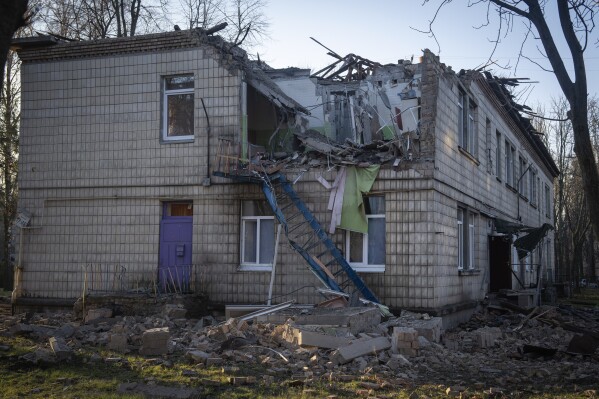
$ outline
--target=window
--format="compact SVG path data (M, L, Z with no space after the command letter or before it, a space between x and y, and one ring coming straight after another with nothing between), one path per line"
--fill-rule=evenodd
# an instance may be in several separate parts
M477 156L477 150L478 144L476 126L476 105L472 99L470 99L466 93L460 90L460 93L458 105L459 112L458 119L459 146L471 154Z
M536 169L532 168L531 167L530 174L530 201L531 205L537 205L537 189L538 191L537 184L537 173Z
M525 159L520 156L519 159L519 175L518 177L519 181L519 185L518 189L520 194L525 197L526 197L527 193L527 180L524 174L527 172L527 166L528 168L527 162Z
M350 264L356 271L365 272L385 272L385 266L386 251L385 246L386 242L385 229L385 204L384 197L380 196L372 196L370 197L364 197L364 202L368 224L368 233L364 234L348 231L346 234L346 255Z
M544 187L545 195L545 213L546 217L550 218L551 216L551 199L550 195L551 195L549 186L546 183Z
M515 187L516 179L515 180L516 171L514 166L515 158L515 149L508 140L505 140L505 174L506 184L512 187Z
M458 207L457 219L458 235L458 270L475 269L475 223L476 217L474 213L464 208Z
M274 255L275 229L274 217L268 205L265 201L243 201L241 212L242 216L241 233L241 270L271 270Z
M489 118L486 118L485 129L485 147L487 159L487 173L491 174L493 171L492 148L491 150L491 122Z
M546 246L545 245L546 253L545 257L546 269L546 279L549 283L553 281L553 272L551 258L551 240L547 239Z
M164 77L163 82L163 94L162 105L163 109L162 122L162 139L165 141L187 141L193 139L194 135L194 78L192 74Z
M502 163L501 165L502 154L501 150L502 144L501 133L497 131L496 132L496 143L495 158L496 166L495 164L496 172L496 176L500 181L501 179L502 173Z

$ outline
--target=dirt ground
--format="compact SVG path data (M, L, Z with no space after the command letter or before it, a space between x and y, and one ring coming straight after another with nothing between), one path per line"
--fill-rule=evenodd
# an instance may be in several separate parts
M404 312L399 316L365 327L354 333L340 327L321 326L309 332L339 339L339 349L301 345L289 335L297 327L298 318L281 323L237 320L221 321L210 316L199 319L185 318L185 309L170 304L159 314L145 316L115 315L108 309L97 309L88 314L87 320L78 319L73 312L7 315L5 311L0 317L0 398L39 397L155 397L178 398L208 397L239 398L362 397L366 398L503 397L596 397L599 386L599 307L569 305L543 306L526 311L488 304L468 322L452 330L430 335L435 320L425 314ZM367 345L372 342L385 344L357 356L344 355L344 349Z

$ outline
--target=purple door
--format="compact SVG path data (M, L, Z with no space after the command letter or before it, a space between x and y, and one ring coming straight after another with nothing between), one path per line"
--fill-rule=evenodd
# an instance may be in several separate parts
M160 228L160 250L159 275L160 289L164 292L190 292L192 249L193 205L191 202L163 203L163 215Z

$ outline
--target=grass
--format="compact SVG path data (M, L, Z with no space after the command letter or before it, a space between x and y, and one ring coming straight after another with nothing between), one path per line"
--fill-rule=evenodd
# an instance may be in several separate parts
M260 364L238 364L239 370L225 373L222 367L209 367L193 364L181 356L169 356L166 363L163 358L159 362L136 355L124 355L95 348L79 348L73 361L46 365L32 365L18 358L23 355L32 352L40 343L23 337L0 337L0 346L8 346L7 350L0 350L0 398L117 398L124 399L143 398L135 394L116 394L120 383L135 382L165 386L179 386L196 388L201 398L246 399L255 398L276 399L291 398L295 399L324 398L333 394L340 398L364 398L369 396L390 399L447 398L447 385L432 381L425 383L407 381L405 385L394 385L371 392L360 384L364 381L381 383L384 379L378 379L376 375L366 375L356 374L352 381L330 381L326 375L295 387L291 372L264 378L268 371ZM461 398L525 398L550 399L599 398L595 386L593 390L572 385L552 388L549 392L535 387L543 385L532 379L528 385L510 387L510 391L503 394L491 394L488 389L493 386L490 382L467 384ZM575 305L583 303L587 306L599 306L599 289L583 289L581 293L566 301ZM257 382L250 385L232 385L228 379L235 376L254 376ZM120 356L123 361L115 363L90 362L90 358L95 352L103 358ZM448 370L449 377L453 371Z
M271 399L294 398L325 398L330 395L335 395L339 398L357 398L371 396L398 399L433 398L447 398L446 385L408 383L404 388L395 385L372 392L360 385L362 381L383 382L374 375L356 375L352 381L330 381L325 376L302 386L294 386L289 374L264 380L265 369L258 365L247 364L234 373L224 373L221 367L206 367L189 363L182 357L169 358L170 364L156 364L154 360L135 355L125 356L105 351L98 352L102 357L122 356L123 361L119 363L89 362L89 357L95 350L77 349L75 361L55 364L34 366L19 360L19 356L32 351L37 346L34 341L20 337L0 337L0 345L9 345L11 349L0 353L0 398L112 398L130 399L143 397L135 394L117 395L117 387L124 382L138 382L153 383L163 386L181 386L197 388L200 398L223 398L239 399L260 398ZM547 392L515 389L504 396L489 395L489 387L469 386L461 397L472 398L506 397L547 399L556 398L597 398L597 392L572 389ZM229 383L228 378L234 376L255 376L256 384L236 386ZM194 371L190 377L184 371Z
M594 307L599 308L599 288L581 288L579 293L575 293L572 297L561 300L560 299L560 303L569 304L576 306L587 307Z

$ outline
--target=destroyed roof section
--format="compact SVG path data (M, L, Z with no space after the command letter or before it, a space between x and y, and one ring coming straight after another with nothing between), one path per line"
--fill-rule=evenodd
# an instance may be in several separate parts
M246 82L266 97L273 101L276 105L301 112L307 115L311 115L309 111L296 101L283 92L279 87L262 69L253 67L250 62L241 67L244 69Z
M461 72L462 76L479 82L486 90L488 95L493 98L501 104L499 108L505 112L511 121L515 124L538 155L545 166L553 177L557 177L560 173L559 169L555 163L549 151L543 142L538 136L539 134L532 125L529 119L522 116L520 110L526 107L516 103L513 97L506 86L506 82L516 86L519 79L504 79L493 76L488 72L481 72L471 70L466 72Z

